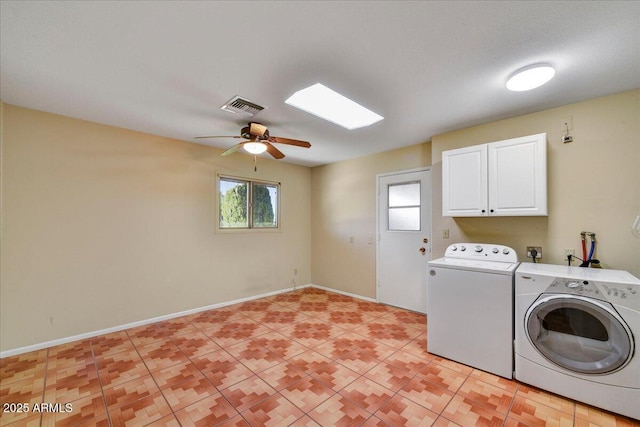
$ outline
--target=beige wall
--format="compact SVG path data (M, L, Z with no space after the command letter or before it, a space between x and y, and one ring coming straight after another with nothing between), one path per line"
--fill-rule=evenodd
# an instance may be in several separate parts
M376 232L376 174L432 165L433 192L432 257L440 257L449 244L461 241L498 243L514 247L523 261L527 245L543 246L543 263L563 264L564 248L574 248L581 257L579 234L583 230L595 232L599 241L596 255L607 268L625 269L640 277L640 240L631 235L630 228L635 216L640 214L640 89L439 135L433 138L432 142L314 168L311 176L312 200L312 282L317 284L368 297L375 297L375 244L370 243ZM543 132L548 136L548 173L549 217L458 218L443 218L441 214L441 152L445 150ZM573 143L562 144L562 120L570 115L573 120ZM450 229L450 239L442 239L444 229Z
M376 174L385 173L422 167L431 165L431 143L425 143L355 159L313 168L311 176L312 238L312 283L371 298L376 297L376 247L375 243L376 227Z
M441 256L448 244L459 241L494 242L513 246L524 260L525 245L543 246L543 263L562 264L564 248L574 248L580 256L579 231L596 231L599 242L597 256L607 268L625 269L640 277L640 240L631 236L630 227L640 208L640 89L439 135L431 142L311 169L260 158L258 174L254 174L251 157L238 154L221 160L217 149L0 104L1 205L0 352L11 349L258 294L309 282L367 297L375 297L376 174L433 165L433 257ZM445 218L441 217L441 154L443 150L542 132L548 133L549 217ZM282 233L214 234L214 201L216 172L282 182ZM574 143L561 144L561 119L572 116ZM442 229L450 229L450 239L442 239Z
M622 269L640 277L640 239L633 237L630 231L634 218L640 214L640 89L628 92L604 97L451 132L433 137L433 257L442 256L448 244L460 241L496 243L512 246L519 254L521 261L526 261L526 245L542 246L544 263L563 264L565 248L575 248L577 256L581 256L580 231L596 232L598 243L596 256L606 268ZM442 205L441 174L441 152L445 150L543 132L547 132L548 142L548 217L443 218L441 214ZM562 118L573 117L572 143L562 144ZM442 239L443 229L450 229L450 239Z
M0 330L2 351L290 287L294 279L298 285L309 283L311 278L310 237L310 168L259 158L258 173L254 173L252 157L240 154L221 159L221 150L7 105L2 105L2 147ZM214 211L216 172L282 182L282 233L214 234Z

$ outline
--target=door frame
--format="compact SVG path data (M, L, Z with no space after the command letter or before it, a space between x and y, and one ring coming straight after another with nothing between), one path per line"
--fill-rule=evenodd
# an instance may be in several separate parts
M418 172L432 171L432 166L427 166L423 167L409 169L384 173L376 174L376 217L376 279L375 283L376 291L376 302L380 303L380 286L379 288L380 280L380 238L381 234L380 225L380 200L381 196L380 179L386 177ZM430 207L431 211L429 216L430 222L428 225L429 229L432 230L433 214L433 178L431 177L432 188L430 192L431 196ZM430 242L430 249L432 246L432 242ZM431 240L433 240L433 235L431 235Z

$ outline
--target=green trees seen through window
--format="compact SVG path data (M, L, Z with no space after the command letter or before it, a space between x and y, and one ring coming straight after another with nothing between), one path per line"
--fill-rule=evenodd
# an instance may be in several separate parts
M228 178L220 178L219 194L220 198L220 215L219 224L220 228L277 228L278 191L280 187L276 184L271 184Z

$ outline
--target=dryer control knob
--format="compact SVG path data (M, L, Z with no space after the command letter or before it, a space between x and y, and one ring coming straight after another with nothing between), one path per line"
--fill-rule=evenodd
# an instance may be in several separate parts
M474 249L475 251L475 252L479 253L483 251L483 247L479 245L476 245Z
M451 250L453 251L457 251L458 247L457 249L457 246L452 246Z
M499 249L494 247L492 250L492 253L497 254L499 251Z
M462 251L466 251L466 247L465 246L461 246L460 249Z
M510 253L509 249L505 248L506 249L503 249L502 253L506 255L508 255Z

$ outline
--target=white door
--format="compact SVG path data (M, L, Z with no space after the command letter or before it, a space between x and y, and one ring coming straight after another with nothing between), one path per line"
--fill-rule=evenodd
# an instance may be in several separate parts
M379 302L419 312L426 313L427 303L427 263L431 257L431 173L429 169L424 169L390 174L378 175L378 231L377 254L377 298Z

